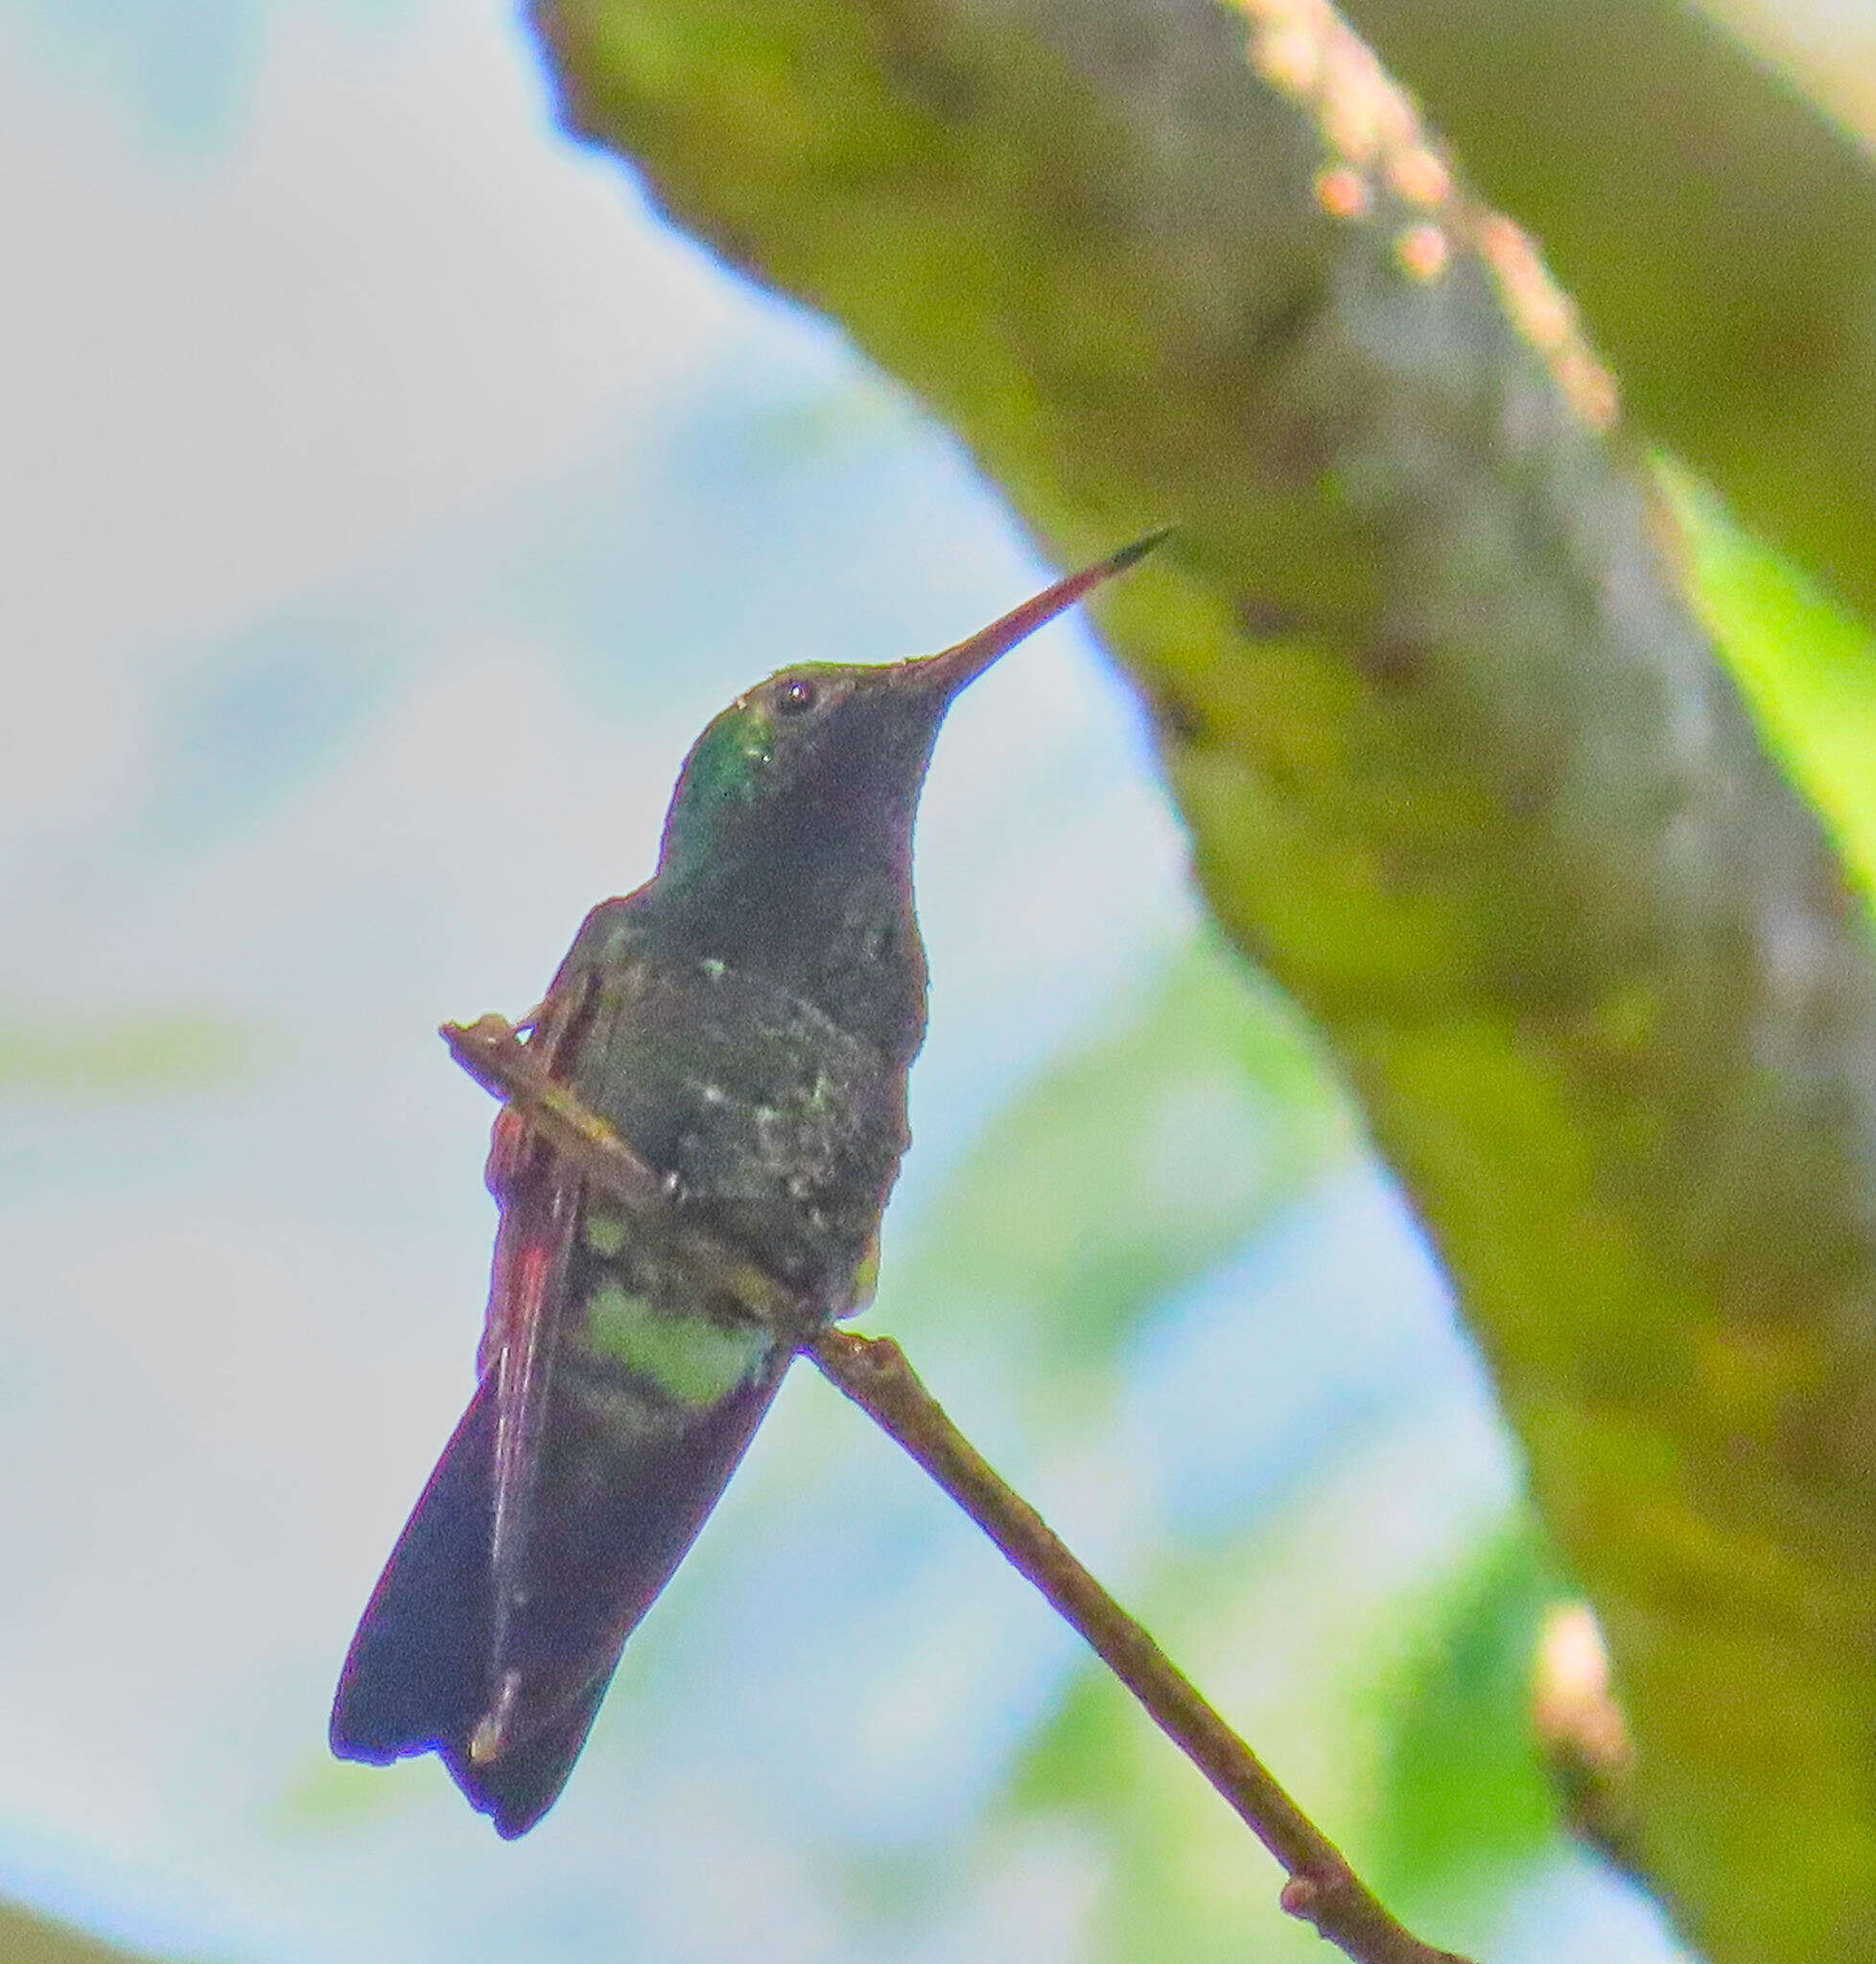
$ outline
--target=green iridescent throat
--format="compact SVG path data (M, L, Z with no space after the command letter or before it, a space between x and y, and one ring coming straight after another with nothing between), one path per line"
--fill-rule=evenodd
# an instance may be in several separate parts
M717 828L724 810L753 801L773 759L771 718L763 709L739 704L721 714L706 729L687 760L668 818L661 872L682 872L707 861L721 843Z

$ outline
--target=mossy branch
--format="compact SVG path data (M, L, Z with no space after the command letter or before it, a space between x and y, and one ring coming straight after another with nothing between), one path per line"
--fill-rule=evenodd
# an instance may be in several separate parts
M1281 1906L1313 1926L1355 1964L1467 1964L1464 1958L1422 1943L1398 1924L1236 1733L1029 1506L971 1444L922 1383L896 1343L831 1328L821 1313L736 1251L694 1234L689 1250L757 1320L781 1332L932 1477L1108 1666L1167 1737L1186 1755L1287 1872ZM487 1015L470 1026L445 1024L440 1032L463 1069L525 1114L536 1132L599 1187L633 1211L664 1214L660 1232L669 1233L669 1202L658 1175L544 1066L502 1017Z
M1485 192L1538 234L1621 373L1625 396L1651 434L1715 484L1748 524L1820 574L1868 620L1876 621L1876 154L1743 44L1696 0L1347 0L1347 11L1455 146Z

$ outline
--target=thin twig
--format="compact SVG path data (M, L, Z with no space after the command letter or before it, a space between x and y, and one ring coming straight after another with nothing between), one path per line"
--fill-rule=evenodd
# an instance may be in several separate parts
M721 1244L702 1235L688 1235L695 1252L756 1317L789 1335L832 1384L860 1408L934 1479L1114 1672L1159 1726L1198 1767L1288 1874L1279 1903L1358 1964L1467 1964L1467 1960L1421 1942L1396 1921L1236 1733L1020 1495L996 1473L924 1387L896 1343L831 1328L811 1305ZM458 1063L480 1083L525 1112L531 1124L597 1184L632 1210L648 1214L669 1209L663 1181L606 1124L545 1071L505 1020L488 1015L470 1026L445 1024L441 1033Z
M1133 1618L1073 1555L1029 1504L1001 1479L950 1420L893 1341L827 1328L803 1347L830 1380L877 1422L942 1486L1112 1670L1160 1727L1203 1773L1289 1875L1279 1899L1283 1909L1310 1923L1357 1964L1466 1964L1466 1960L1421 1942L1396 1921L1252 1750Z

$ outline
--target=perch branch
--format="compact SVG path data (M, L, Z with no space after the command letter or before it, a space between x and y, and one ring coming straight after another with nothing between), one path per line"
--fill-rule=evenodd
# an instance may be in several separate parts
M782 1331L946 1491L1109 1667L1168 1738L1186 1755L1287 1872L1280 1903L1358 1964L1466 1964L1467 1960L1421 1942L1395 1920L1251 1749L1159 1647L961 1433L916 1375L897 1343L832 1329L814 1306L718 1242L695 1234L692 1250L760 1321ZM457 1063L485 1088L512 1105L593 1182L636 1212L667 1214L669 1204L659 1177L600 1119L546 1071L505 1019L488 1015L470 1025L445 1024L440 1031Z

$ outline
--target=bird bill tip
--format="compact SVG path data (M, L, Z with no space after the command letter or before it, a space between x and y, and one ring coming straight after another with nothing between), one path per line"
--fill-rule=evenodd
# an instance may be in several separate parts
M900 672L919 675L927 686L935 685L946 700L991 666L997 658L1107 581L1142 559L1169 536L1174 527L1164 526L1105 558L1066 576L964 642L940 654L902 666Z
M1150 554L1174 534L1178 527L1171 525L1164 525L1154 529L1112 554L1090 571L1098 571L1105 576L1112 576L1127 570Z

